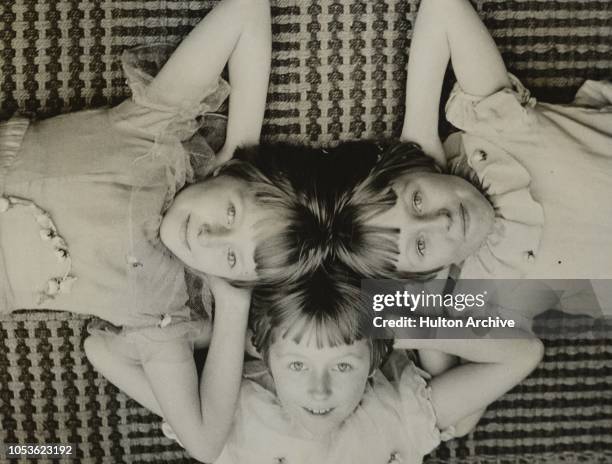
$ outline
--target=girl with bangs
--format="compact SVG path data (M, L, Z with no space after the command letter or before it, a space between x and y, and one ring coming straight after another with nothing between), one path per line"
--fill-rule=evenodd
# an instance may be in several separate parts
M114 107L76 112L34 122L18 116L0 125L0 312L31 309L63 310L100 317L88 328L93 335L85 341L85 351L94 366L131 396L149 392L142 401L165 418L179 434L189 453L203 461L213 461L220 452L232 422L225 411L233 411L238 392L231 373L218 360L207 362L205 380L200 383L193 357L194 343L208 343L211 319L189 308L185 268L209 276L203 287L216 295L216 325L224 326L224 315L231 320L233 312L221 310L226 305L248 309L253 283L277 279L284 264L265 258L290 219L284 206L291 192L285 192L251 165L237 161L218 167L230 158L237 146L259 142L269 76L271 39L270 6L266 0L223 0L202 20L174 51L168 46L145 46L124 52L123 66L133 97ZM226 142L216 155L198 130L216 128L220 117L212 114L230 95ZM224 354L244 352L244 339L237 339ZM218 77L227 63L232 87ZM231 299L217 293L218 286L230 288ZM213 339L208 350L213 355L219 348ZM237 282L242 289L230 287L225 281Z
M451 267L460 281L487 279L492 306L503 316L504 311L525 327L530 327L533 316L551 308L598 317L612 314L612 204L608 200L612 195L612 88L609 82L585 82L570 105L554 105L537 102L515 76L509 75L493 40L468 1L424 0L418 12L411 48L406 87L406 113L401 138L404 143L381 154L381 160L355 192L367 199L392 198L367 214L366 225L385 230L394 243L395 251L380 250L389 264L371 275L391 277L390 266L398 273L418 277L445 276ZM446 117L460 132L452 134L442 146L438 132L440 92L449 59L458 81L446 105ZM496 286L494 279L507 281Z
M540 360L543 352L542 344L519 330L494 330L487 339L424 339L423 334L415 333L416 339L380 340L368 338L368 326L371 322L370 312L363 307L358 276L343 268L330 265L317 270L310 278L284 290L275 289L271 294L262 287L254 290L252 312L231 310L239 323L213 328L213 337L221 337L227 350L219 361L234 373L235 388L241 388L231 433L216 464L320 463L325 464L418 463L442 441L467 433L473 424L472 415L496 399L528 375ZM465 363L434 378L416 367L404 350L432 348L463 358ZM253 344L261 358L245 363L241 377L243 355L234 351L235 340L244 338L248 318L253 332ZM209 354L207 362L216 364L217 360ZM172 431L167 426L164 431L172 437Z

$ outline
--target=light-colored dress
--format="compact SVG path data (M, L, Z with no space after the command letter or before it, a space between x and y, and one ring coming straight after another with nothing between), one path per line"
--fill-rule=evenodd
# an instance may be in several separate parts
M515 77L511 76L513 88L505 89L485 98L468 95L456 86L446 107L447 119L463 132L451 135L445 145L454 166L473 170L487 190L496 211L495 223L491 233L478 251L462 263L461 279L571 279L563 283L551 281L549 285L560 292L559 309L574 311L584 305L589 306L588 294L595 294L603 313L612 311L612 83L587 81L580 89L571 105L551 105L537 102ZM587 283L576 279L591 279ZM584 308L587 313L593 308Z
M363 398L353 414L329 437L319 439L307 438L291 432L292 427L274 392L273 380L261 361L247 363L236 414L231 434L221 455L214 464L417 464L443 440L451 439L454 435L452 428L442 432L437 428L435 414L430 398L430 390L425 380L429 375L415 367L403 352L394 354L384 367L384 371L378 370L368 382Z
M170 50L168 46L153 46L127 51L123 57L124 70L133 94L132 98L113 108L82 111L31 123L21 118L15 118L0 126L1 157L0 192L6 209L0 216L0 230L2 311L17 309L55 309L95 315L124 329L123 333L136 332L144 341L179 336L198 329L201 325L185 305L187 296L183 264L165 250L158 237L161 215L171 202L177 190L194 178L189 149L184 144L203 124L199 117L218 108L228 95L228 85L223 81L206 90L201 101L172 107L159 103L160 99L147 90L152 78L144 69L160 67ZM210 149L200 152L199 165L205 164L214 154ZM206 146L198 140L200 150Z

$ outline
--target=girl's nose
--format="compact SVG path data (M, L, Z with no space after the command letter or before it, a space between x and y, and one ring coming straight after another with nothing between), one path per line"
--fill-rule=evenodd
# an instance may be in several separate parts
M231 232L231 229L223 225L215 224L208 224L204 223L199 229L197 238L199 244L203 247L213 247L217 246L223 242L225 242L228 236Z
M445 209L441 209L433 213L425 215L419 217L420 226L432 230L446 232L450 232L453 221L452 215L449 210Z
M331 381L329 373L330 372L324 371L320 372L315 372L311 375L309 387L309 392L313 399L319 400L323 400L327 398L331 395Z

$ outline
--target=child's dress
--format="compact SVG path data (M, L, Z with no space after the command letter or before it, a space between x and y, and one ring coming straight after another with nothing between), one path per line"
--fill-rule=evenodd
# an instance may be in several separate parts
M515 77L511 76L513 89L505 89L485 98L468 95L456 86L446 107L447 120L464 132L451 135L445 144L453 165L459 168L471 168L485 187L496 210L496 219L491 233L478 251L462 263L461 279L593 279L589 282L550 283L557 290L562 290L559 309L580 310L581 304L591 305L585 297L592 287L604 313L612 311L612 187L612 83L588 81L580 88L572 105L552 105L537 102Z
M430 399L430 391L425 380L428 375L414 366L404 352L394 353L382 371L378 369L369 381L363 398L353 414L331 435L320 439L306 438L292 431L292 426L273 392L273 381L261 360L247 363L239 401L231 434L221 455L214 464L413 464L422 462L423 457L439 445L440 441L454 437L452 428L441 433L436 424L436 418Z
M188 150L181 142L190 138L203 124L196 118L219 107L228 95L228 85L222 80L204 93L201 102L188 102L176 108L164 105L146 89L152 78L141 68L159 65L169 52L169 46L139 47L123 55L123 66L134 96L113 108L77 112L31 123L20 117L0 125L0 223L0 311L19 309L55 309L95 315L129 331L139 332L147 340L180 336L199 329L202 321L195 321L186 306L187 296L183 264L165 250L157 237L161 216L178 190L194 177ZM204 155L209 162L214 154L209 150Z

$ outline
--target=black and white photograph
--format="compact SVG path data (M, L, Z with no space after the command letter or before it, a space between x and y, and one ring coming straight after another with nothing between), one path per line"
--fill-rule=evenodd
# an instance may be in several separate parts
M612 1L602 0L5 0L0 5L0 463L421 464L604 464L612 462Z

